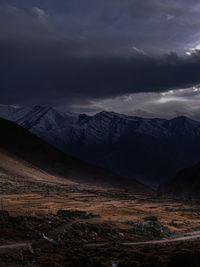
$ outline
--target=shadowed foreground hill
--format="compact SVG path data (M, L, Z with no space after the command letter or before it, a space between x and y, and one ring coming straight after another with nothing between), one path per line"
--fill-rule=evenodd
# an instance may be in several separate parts
M14 171L18 176L20 175L25 176L34 172L30 170L39 171L35 176L43 174L56 176L57 177L62 177L74 182L90 184L91 185L127 188L134 191L143 192L151 192L151 189L134 180L128 180L106 169L89 164L61 152L27 130L20 126L12 122L0 118L0 174L9 174L14 175Z
M191 197L200 198L200 163L196 163L198 164L192 166L188 168L186 168L177 173L177 175L173 178L168 180L162 184L160 186L158 190L162 193L168 195L178 197Z

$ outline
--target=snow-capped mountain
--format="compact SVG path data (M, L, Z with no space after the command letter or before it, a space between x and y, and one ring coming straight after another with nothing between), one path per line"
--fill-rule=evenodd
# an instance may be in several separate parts
M76 114L67 112L63 109L43 106L27 107L0 105L0 117L14 121L26 128L65 152L69 153L87 161L109 168L128 178L134 178L152 185L156 185L167 178L171 177L180 169L195 163L200 160L200 122L184 117L178 117L170 120L162 119L147 119L119 114L112 112L101 112L93 116L88 116L84 114Z

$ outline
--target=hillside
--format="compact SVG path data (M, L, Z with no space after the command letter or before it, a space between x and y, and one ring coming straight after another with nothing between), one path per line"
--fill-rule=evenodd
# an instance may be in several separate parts
M53 147L49 144L20 126L12 122L0 118L0 156L1 160L0 162L1 176L5 178L5 174L10 177L36 178L41 180L50 179L66 178L69 181L93 185L113 187L129 188L131 190L144 192L151 191L148 187L144 186L138 182L134 181L130 181L106 169L89 164L73 157L67 155Z
M177 173L177 175L173 178L168 180L160 185L158 189L160 193L167 195L175 197L189 197L200 198L200 163L199 163L187 168L186 168Z

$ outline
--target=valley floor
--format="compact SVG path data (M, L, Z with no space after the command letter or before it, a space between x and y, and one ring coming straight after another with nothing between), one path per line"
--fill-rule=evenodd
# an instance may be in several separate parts
M200 242L199 238L200 222L200 214L199 201L189 199L177 200L145 194L134 194L126 190L108 189L81 185L50 177L48 182L41 180L24 180L18 177L11 178L4 181L2 176L0 194L0 258L1 266L77 266L115 266L199 266L200 258ZM194 238L187 237L193 232Z

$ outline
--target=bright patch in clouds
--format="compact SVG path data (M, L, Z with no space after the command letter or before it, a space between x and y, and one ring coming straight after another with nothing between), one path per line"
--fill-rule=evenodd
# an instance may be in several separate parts
M48 16L44 10L40 8L36 7L34 7L33 6L32 11L38 18L42 20L46 20Z
M85 112L89 114L93 114L98 112L102 110L111 111L122 113L135 116L139 116L151 118L154 117L167 118L171 118L182 115L190 117L197 120L200 120L200 87L197 86L186 89L172 90L160 93L141 93L125 95L120 97L109 99L96 100L90 101L89 105L72 105L70 110L77 112Z
M190 56L196 53L200 52L200 44L199 44L195 45L195 46L188 49L189 50L184 53L189 56Z

